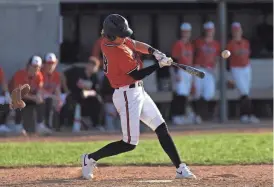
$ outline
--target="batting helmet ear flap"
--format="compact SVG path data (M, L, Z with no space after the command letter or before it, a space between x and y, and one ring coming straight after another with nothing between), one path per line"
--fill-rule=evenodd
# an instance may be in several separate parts
M102 29L101 34L103 36L107 38L108 40L113 41L116 39L116 36L112 36L104 33L104 29Z
M114 41L116 38L116 36L114 36L106 35L106 36L110 41Z

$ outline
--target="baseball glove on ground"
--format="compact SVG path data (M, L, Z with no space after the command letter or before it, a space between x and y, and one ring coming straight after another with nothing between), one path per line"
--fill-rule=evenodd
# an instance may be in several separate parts
M30 86L28 84L24 84L24 85L21 86L21 85L17 88L14 89L11 94L11 103L10 108L13 109L23 109L26 105L24 101L21 99L28 94L30 90Z

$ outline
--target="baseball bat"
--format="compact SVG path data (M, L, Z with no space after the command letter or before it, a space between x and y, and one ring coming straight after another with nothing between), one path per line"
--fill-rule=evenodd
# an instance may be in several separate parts
M198 77L202 79L204 78L205 74L204 72L196 68L189 66L181 64L175 63L177 62L172 62L172 66L173 65L181 69L182 69L190 74Z

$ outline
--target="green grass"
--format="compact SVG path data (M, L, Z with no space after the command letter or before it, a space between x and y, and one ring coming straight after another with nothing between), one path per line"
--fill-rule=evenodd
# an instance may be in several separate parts
M267 164L272 163L273 157L272 155L273 151L272 141L273 135L269 133L265 134L235 134L201 135L175 137L174 139L181 156L183 160L190 164L209 165L242 164ZM52 142L48 143L40 142L18 143L0 143L0 166L5 167L43 165L79 165L79 158L81 154L94 151L110 142L108 141L102 141L100 142ZM116 165L137 164L137 165L152 164L169 164L170 160L162 150L157 140L142 140L134 151L114 157L106 158L100 161L100 163Z

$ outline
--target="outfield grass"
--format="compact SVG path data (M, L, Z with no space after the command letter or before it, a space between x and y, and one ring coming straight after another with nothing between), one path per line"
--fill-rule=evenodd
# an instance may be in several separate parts
M182 158L189 164L210 165L239 164L257 164L262 163L267 164L272 163L273 157L272 155L273 151L272 140L273 136L270 132L265 134L241 134L197 135L191 136L175 137L175 142ZM102 141L98 142L52 142L46 143L42 142L18 143L0 143L0 166L8 167L42 165L79 165L80 156L82 153L86 153L94 151L110 142L108 141ZM117 156L104 159L100 161L100 163L116 165L137 164L137 165L150 164L169 164L170 160L162 150L157 140L142 140L134 151Z

